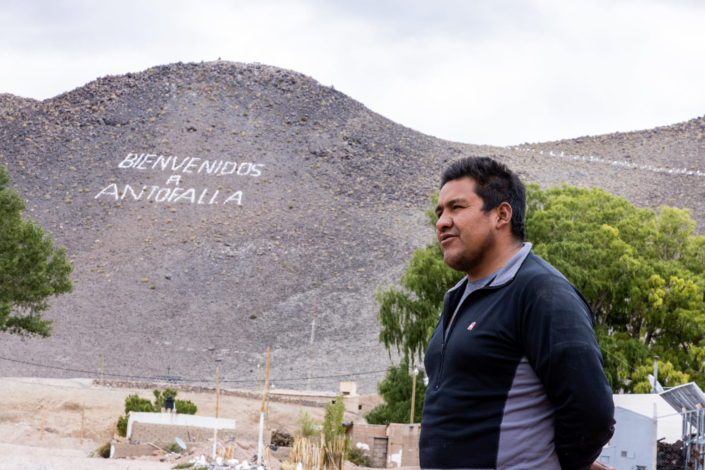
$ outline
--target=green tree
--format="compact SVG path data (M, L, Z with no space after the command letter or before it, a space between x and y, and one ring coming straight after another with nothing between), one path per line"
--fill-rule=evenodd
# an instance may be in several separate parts
M685 384L689 382L690 378L688 374L677 370L670 362L660 363L658 369L658 380L660 384L665 387L672 387ZM649 393L652 387L648 379L648 375L653 373L653 363L650 365L643 365L638 367L631 376L634 383L633 393Z
M323 428L323 435L327 443L331 443L337 438L345 435L345 431L343 427L343 422L345 409L344 398L342 394L338 394L334 402L326 403L325 410Z
M43 229L30 218L22 219L26 205L17 192L9 187L11 179L5 167L0 166L0 330L23 336L37 335L43 337L50 337L52 321L43 319L41 314L49 308L48 297L71 292L73 287L69 277L73 268L66 258L66 250L62 247L55 250L50 236L44 233Z
M384 379L377 385L378 393L384 398L384 403L371 410L366 416L366 420L371 424L405 423L409 423L411 416L411 401L413 386L413 376L409 371L408 362L402 361L399 365L388 368ZM416 381L416 392L414 410L414 422L421 422L426 387L423 382L424 372L419 370Z
M634 374L641 378L639 367L647 366L653 355L660 356L664 364L670 363L675 372L686 374L701 386L705 386L705 305L703 294L705 290L705 237L694 235L695 225L687 209L660 207L657 211L633 206L624 198L612 196L601 189L585 189L565 185L544 190L533 183L527 187L526 233L535 253L556 267L585 295L595 314L597 339L603 354L605 372L614 391L632 392L642 380L635 380ZM376 291L376 299L379 305L380 339L390 353L394 349L406 360L420 359L441 313L443 294L465 275L445 266L439 244L435 241L416 251L404 272L399 287ZM429 221L435 226L436 216L429 210ZM437 200L435 195L431 201L434 206Z

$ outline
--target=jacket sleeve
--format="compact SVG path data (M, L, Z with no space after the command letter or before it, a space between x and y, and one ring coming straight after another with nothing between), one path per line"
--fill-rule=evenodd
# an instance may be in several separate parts
M604 373L602 358L593 329L594 323L592 312L584 298L567 280L551 274L534 278L524 296L525 307L521 325L523 346L528 360L544 386L548 398L555 408L555 447L563 470L587 470L599 455L603 447L612 437L614 430L614 406L611 389Z

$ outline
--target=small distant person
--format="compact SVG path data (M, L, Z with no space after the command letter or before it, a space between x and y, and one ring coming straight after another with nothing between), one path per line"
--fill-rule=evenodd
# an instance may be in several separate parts
M445 294L442 314L425 355L425 368L429 380L425 398L420 440L420 464L422 469L572 470L605 469L596 459L614 432L614 408L611 390L602 368L602 358L593 329L594 319L590 306L581 293L557 270L531 251L531 244L525 241L524 217L526 205L526 190L519 177L503 164L486 157L472 157L453 162L443 173L437 209L437 236L447 265L468 275Z

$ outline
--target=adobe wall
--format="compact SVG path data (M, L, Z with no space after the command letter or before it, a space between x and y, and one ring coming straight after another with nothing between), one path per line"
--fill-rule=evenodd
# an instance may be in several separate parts
M419 441L421 424L389 424L387 427L388 447L388 453L387 457L388 463L388 468L419 466Z
M156 443L169 443L174 442L176 437L181 438L185 443L194 442L202 442L207 440L213 438L214 432L213 428L178 425L170 425L135 422L132 428L131 441L143 443L147 442ZM258 431L243 432L236 429L223 429L218 431L218 440L222 441L233 437L237 439L258 441L259 437ZM263 440L265 445L269 445L271 441L272 430L264 432Z
M387 441L386 432L387 426L383 425L367 425L353 424L345 434L350 438L353 447L357 447L358 442L363 445L361 449L369 458L373 467L380 468L386 467L387 459Z
M152 456L157 449L149 444L137 444L119 443L115 442L111 444L111 458L124 458L146 456Z

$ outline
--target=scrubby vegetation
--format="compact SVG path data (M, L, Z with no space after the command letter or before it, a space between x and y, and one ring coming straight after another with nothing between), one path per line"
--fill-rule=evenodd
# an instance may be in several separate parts
M136 394L128 396L125 400L125 415L118 418L117 426L118 434L125 437L127 433L127 429L128 421L127 416L129 412L160 412L164 406L165 399L168 397L175 398L179 392L169 388L167 388L162 392L156 389L152 391L155 397L154 402L140 397ZM189 400L175 400L176 413L196 415L198 409L196 405Z

